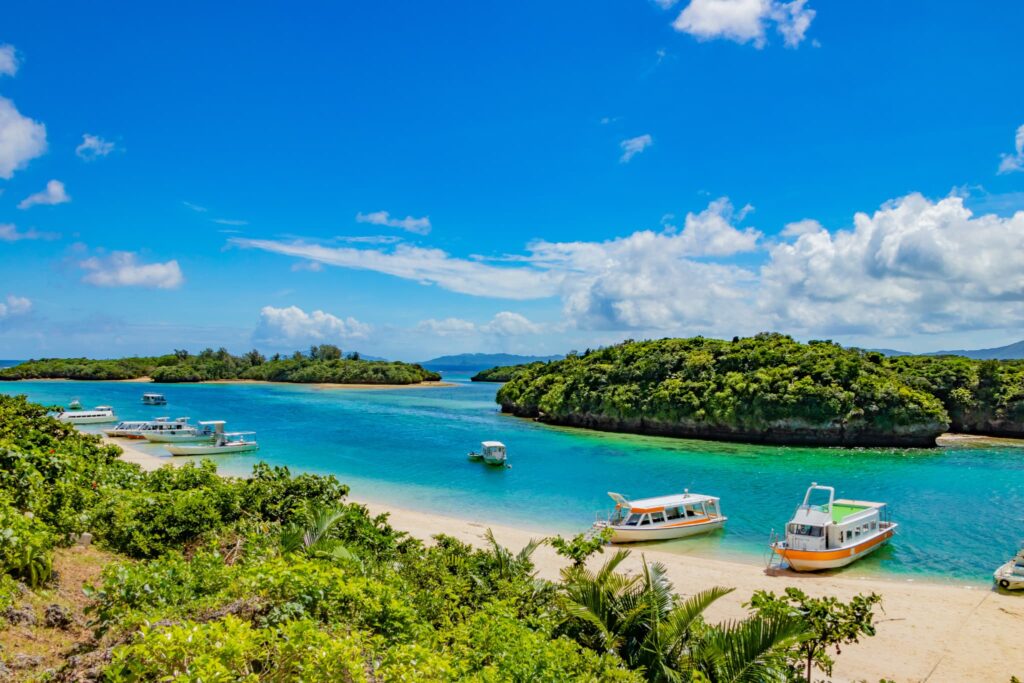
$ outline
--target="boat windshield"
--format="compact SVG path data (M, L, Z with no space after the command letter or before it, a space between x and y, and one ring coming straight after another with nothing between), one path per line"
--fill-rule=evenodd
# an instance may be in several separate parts
M804 524L789 524L788 529L789 533L796 535L812 537L821 537L823 534L823 527Z

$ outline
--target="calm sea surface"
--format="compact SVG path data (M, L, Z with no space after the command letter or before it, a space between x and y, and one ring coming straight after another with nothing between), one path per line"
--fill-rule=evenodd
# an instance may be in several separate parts
M258 454L217 457L222 472L244 476L258 459L298 471L332 474L351 486L353 498L498 524L517 525L565 534L587 529L598 511L610 508L607 490L635 498L689 490L721 496L728 528L708 537L659 544L659 550L762 562L770 531L782 529L811 481L835 486L839 497L885 501L901 529L893 543L845 571L854 574L896 573L934 579L985 582L1024 537L1024 447L946 447L932 450L825 449L755 446L608 434L549 427L499 414L493 400L497 385L459 381L455 387L393 390L336 390L286 385L146 385L131 383L67 382L0 383L0 392L22 394L44 404L63 404L78 397L85 407L110 403L122 419L191 416L193 420L226 419L230 430L256 430L261 447ZM502 470L467 461L465 454L487 438L506 442L512 469ZM148 408L139 401L144 390L165 392L169 405ZM166 454L160 447L146 445L155 454Z

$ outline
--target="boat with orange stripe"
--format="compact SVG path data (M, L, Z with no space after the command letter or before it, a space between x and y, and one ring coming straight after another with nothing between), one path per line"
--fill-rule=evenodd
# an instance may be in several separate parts
M630 501L620 494L612 492L607 493L617 504L606 520L595 522L596 530L612 529L611 543L626 543L675 539L708 532L722 527L728 518L721 514L719 498L690 492L685 489L683 493Z
M780 560L796 571L814 571L844 567L880 548L892 538L899 525L887 519L885 503L842 499L836 500L834 487L820 486L815 482L808 488L803 502L797 509L786 528L785 540L771 542L771 548Z

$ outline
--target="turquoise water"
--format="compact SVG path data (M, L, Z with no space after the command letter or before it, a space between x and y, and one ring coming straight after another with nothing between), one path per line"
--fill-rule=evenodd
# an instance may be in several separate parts
M972 581L988 581L992 570L1010 556L1024 536L1024 449L1015 446L951 447L928 450L815 449L756 446L597 433L549 427L499 414L493 401L496 385L459 382L454 387L392 390L338 390L286 385L165 385L157 388L168 397L168 407L144 407L139 400L149 386L131 383L67 382L26 382L0 384L0 392L25 394L34 401L63 404L77 396L86 407L111 403L123 419L189 415L194 419L227 419L229 430L258 430L259 454L218 457L223 472L244 475L258 459L299 470L334 475L351 486L353 498L482 521L568 534L588 528L598 511L610 508L607 490L637 498L687 489L720 496L729 521L725 530L709 537L659 544L659 550L762 561L770 531L782 528L812 480L836 486L839 497L886 501L901 530L894 542L845 571L849 574L895 573ZM506 442L513 469L501 470L466 461L465 454L487 438ZM147 445L153 453L165 453L159 446Z

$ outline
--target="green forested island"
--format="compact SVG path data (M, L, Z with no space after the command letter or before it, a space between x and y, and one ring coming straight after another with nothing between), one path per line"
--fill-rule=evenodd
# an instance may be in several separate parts
M819 340L802 344L785 335L767 333L730 341L700 338L633 341L568 357L561 361L524 367L517 373L501 370L511 379L496 393L503 411L553 424L614 431L767 443L860 446L934 446L936 437L948 428L969 433L1024 437L1024 361L976 361L964 358L907 356L895 358Z
M337 346L326 344L311 347L308 353L296 352L288 357L277 354L268 358L255 350L236 357L223 348L217 350L207 349L195 355L181 349L165 356L96 360L76 358L31 360L0 371L0 380L43 379L54 378L80 380L121 380L151 377L155 382L172 383L223 380L251 380L298 383L380 384L406 385L440 380L441 376L418 365L399 362L362 360L357 354L344 355Z
M850 604L807 596L793 588L780 597L760 590L751 596L747 618L719 624L704 620L702 612L730 589L712 587L684 597L676 595L662 564L644 564L644 573L627 575L618 567L629 551L614 551L599 572L585 567L585 559L600 550L601 539L549 539L560 555L572 560L555 581L538 578L531 556L540 541L511 551L493 540L482 549L439 534L429 546L391 527L387 519L346 500L348 488L331 476L293 475L285 468L256 464L249 479L220 477L212 461L147 472L119 458L120 449L48 416L46 407L0 394L0 656L5 680L85 681L304 681L311 683L390 681L680 681L707 683L753 680L800 681L831 673L831 650L874 634L873 611L878 595L855 596Z
M471 381L476 382L495 382L502 383L507 382L527 370L535 367L544 365L546 362L535 362L526 364L499 366L480 371L471 377Z

